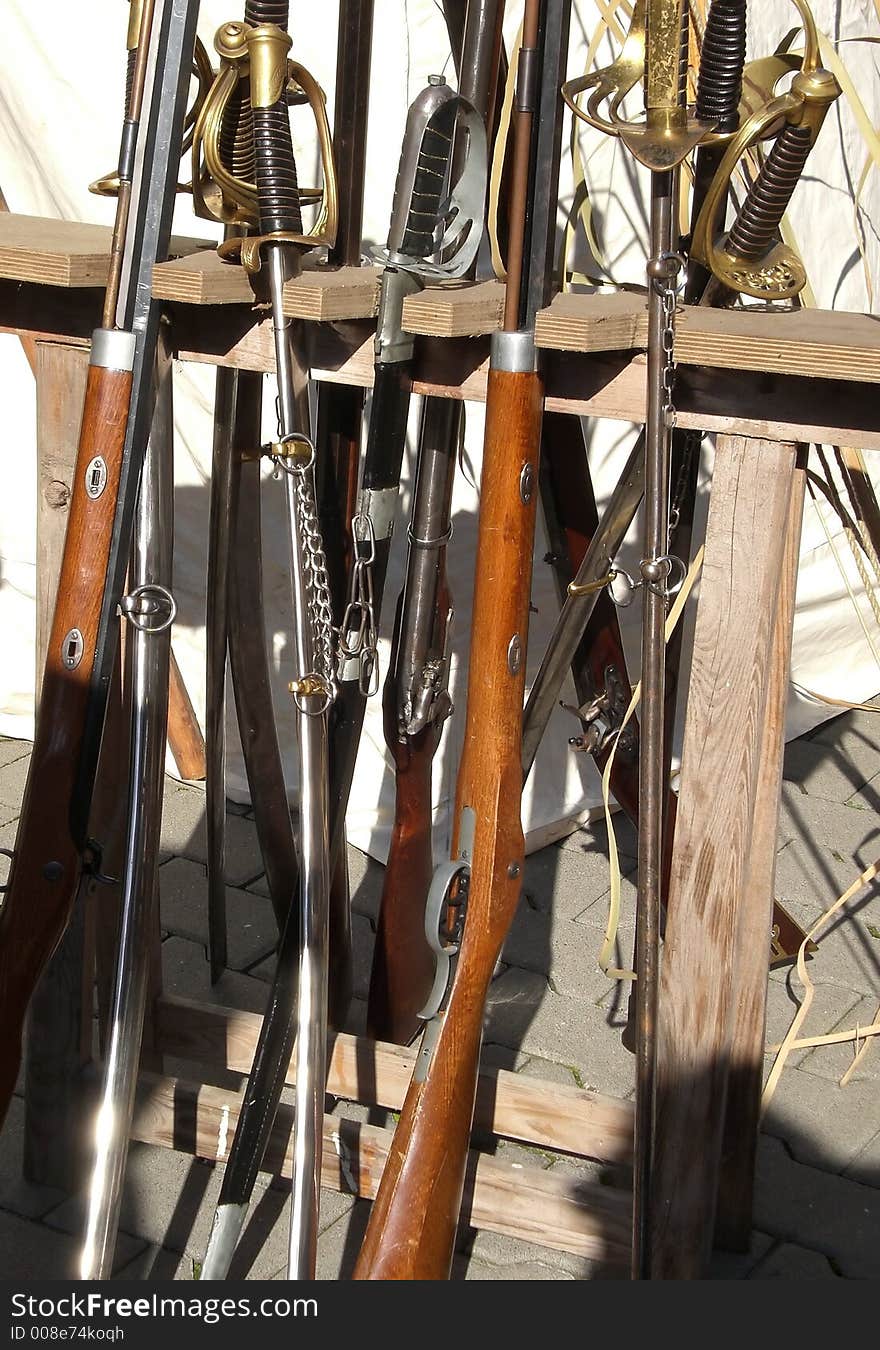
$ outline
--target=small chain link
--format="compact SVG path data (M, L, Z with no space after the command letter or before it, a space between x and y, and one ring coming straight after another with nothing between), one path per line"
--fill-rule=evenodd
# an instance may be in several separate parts
M670 493L670 506L667 536L667 552L672 551L673 541L681 520L681 511L690 480L692 467L695 454L699 454L702 437L698 431L689 430L684 437L683 452L680 457L679 469L675 484ZM670 463L670 476L674 465Z
M662 412L665 425L669 430L674 428L676 421L676 411L674 405L675 363L674 355L675 337L676 291L675 276L671 276L663 287L662 299L663 315L662 347L664 355Z
M361 511L352 520L351 527L355 554L352 570L350 596L340 628L339 646L341 667L349 660L357 660L359 665L359 688L364 697L370 697L379 689L378 632L374 603L373 565L376 553L375 531L372 520L368 513Z
M665 275L653 283L660 289L663 314L663 324L661 338L663 359L661 411L664 425L668 435L675 429L677 417L674 401L674 391L676 374L675 357L675 326L677 299L677 281L680 271L682 260L678 254L665 254L661 260L667 264ZM680 520L680 510L688 475L688 465L693 454L690 448L683 458L680 472L674 490L669 493L671 498L667 529L667 552L671 547L671 540ZM670 474L673 467L670 461Z

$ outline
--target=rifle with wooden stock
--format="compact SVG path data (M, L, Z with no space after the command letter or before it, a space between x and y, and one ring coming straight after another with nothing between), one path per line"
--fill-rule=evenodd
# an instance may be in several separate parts
M404 1044L412 1040L421 1026L420 1014L430 993L434 975L434 954L425 935L424 910L433 871L432 830L432 765L452 703L448 694L449 650L453 611L446 570L446 553L452 533L451 507L456 465L465 425L464 401L425 397L419 427L404 586L398 601L388 672L383 692L384 738L395 765L395 813L379 911L368 1002L367 1029L377 1039ZM452 46L460 32L457 62L460 90L487 128L494 107L502 49L503 4L496 0L443 6ZM452 174L456 178L468 147L460 135L453 145ZM465 276L473 280L477 263L473 261Z
M32 752L7 892L0 916L0 1019L4 1028L0 1075L0 1117L5 1114L18 1071L24 1016L37 979L65 930L82 876L101 872L101 844L89 838L89 813L117 635L117 619L129 557L133 515L153 408L153 376L160 312L150 293L153 267L167 255L198 7L195 0L144 0L142 30L124 124L119 170L119 192L102 326L93 334L82 426L74 475L69 519Z
M520 748L543 395L534 342L534 316L544 302L555 244L556 172L562 113L558 92L566 59L570 5L564 0L527 0L518 70L507 286L503 327L491 342L465 738L457 785L452 861L437 869L428 902L440 949L433 1015L427 1025L354 1273L356 1279L448 1279L461 1203L477 1079L485 997L520 894L525 851L520 809L521 785Z

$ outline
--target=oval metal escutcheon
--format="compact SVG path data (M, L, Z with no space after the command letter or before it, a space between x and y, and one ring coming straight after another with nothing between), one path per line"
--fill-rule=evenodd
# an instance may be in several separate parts
M75 628L68 631L62 642L61 657L63 666L68 670L74 670L79 665L83 655L84 647L84 640L80 630Z
M522 659L522 647L521 640L518 634L514 634L510 641L508 648L507 657L508 667L511 675L516 676L520 670Z
M88 497L93 500L98 499L102 494L106 486L108 473L106 463L102 456L95 456L88 464L85 473L85 489Z

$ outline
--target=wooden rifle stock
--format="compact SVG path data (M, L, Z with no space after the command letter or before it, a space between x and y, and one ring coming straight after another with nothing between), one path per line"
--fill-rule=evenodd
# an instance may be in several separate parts
M4 1029L0 1050L0 1123L5 1117L20 1065L22 1032L28 1005L41 973L65 931L78 888L86 829L72 818L77 807L74 792L98 635L103 580L108 564L132 382L131 370L112 369L93 364L89 368L69 516L55 608L47 652L38 718L8 887L0 913L0 1024ZM94 499L85 491L90 463L100 454L107 468L105 489Z
M457 786L456 823L465 807L475 812L472 869L462 943L448 1004L426 1031L426 1044L436 1029L433 1051L425 1068L425 1048L407 1094L354 1274L355 1279L448 1279L461 1202L482 1035L482 1012L488 988L520 895L524 842L520 811L521 787L520 749L543 385L538 373L490 370L489 377L465 739ZM523 471L530 464L535 490L522 493Z
M399 698L396 674L397 661L392 658L383 693L383 722L386 743L394 761L396 786L395 815L383 886L371 976L368 1009L368 1032L376 1037L407 1045L420 1030L419 1011L425 1004L433 982L434 962L424 933L424 906L433 873L432 830L432 765L443 731L444 719L433 718L415 735L402 735L398 718ZM435 623L445 630L436 632L432 650L444 650L446 617L449 611L449 594L444 571L438 586ZM399 599L392 651L398 652L404 591Z

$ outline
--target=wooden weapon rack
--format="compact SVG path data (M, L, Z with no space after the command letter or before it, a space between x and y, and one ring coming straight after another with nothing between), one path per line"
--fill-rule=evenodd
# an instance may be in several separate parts
M652 1236L657 1268L671 1278L700 1275L712 1244L747 1249L750 1233L784 721L805 475L802 446L810 441L880 450L880 320L865 315L811 311L773 313L684 307L678 313L676 339L678 424L718 434L686 715L685 741L662 978L656 1178L664 1219ZM495 1136L619 1166L631 1159L633 1116L628 1102L487 1067L480 1079L464 1213L468 1223L611 1264L629 1264L632 1201L627 1191L504 1161L485 1150ZM36 353L39 480L39 646L48 634L92 330L99 323L110 231L103 227L18 216L0 217L0 331L19 335ZM26 1072L25 1170L31 1180L73 1188L81 1180L83 1104L90 1077L95 949L100 1007L113 953L93 897L75 917L32 1005ZM239 1097L214 1083L249 1070L261 1020L256 1015L163 995L156 976L133 1138L221 1162L234 1133ZM549 409L639 423L645 420L646 301L639 294L564 294L538 315L536 334L544 355ZM155 268L154 290L166 303L175 354L180 360L273 371L271 325L240 268L223 264L204 241L174 239L174 259ZM424 291L406 300L403 326L418 335L414 392L485 401L489 333L500 324L504 287L486 282ZM367 267L307 271L286 287L286 313L311 322L314 378L369 387L379 273ZM409 1082L415 1051L340 1034L333 1050L327 1093L344 1100L398 1111ZM371 1198L392 1138L388 1130L330 1115L325 1119L323 1185ZM264 1168L289 1176L290 1107L281 1106ZM191 1081L162 1074L164 1055L193 1065Z

